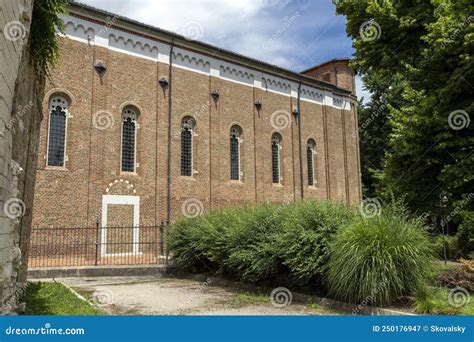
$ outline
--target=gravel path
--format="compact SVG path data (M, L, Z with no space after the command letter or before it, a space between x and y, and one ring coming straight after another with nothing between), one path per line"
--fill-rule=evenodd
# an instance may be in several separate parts
M296 303L279 308L272 305L269 297L250 295L236 288L217 286L204 282L186 279L143 277L104 277L82 278L63 278L55 280L65 284L87 298L91 298L94 303L110 314L128 315L331 315L338 314L333 311L318 307L309 309L306 304ZM51 279L42 279L42 281L51 281Z

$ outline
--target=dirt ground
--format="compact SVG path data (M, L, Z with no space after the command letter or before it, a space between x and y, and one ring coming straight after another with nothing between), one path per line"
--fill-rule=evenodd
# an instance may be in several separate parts
M236 288L219 286L209 283L186 279L147 277L102 277L80 278L63 278L55 280L70 287L109 314L122 315L333 315L342 314L314 305L309 305L305 303L293 303L281 307L273 305L268 295L249 293ZM42 279L42 281L51 281L51 279Z

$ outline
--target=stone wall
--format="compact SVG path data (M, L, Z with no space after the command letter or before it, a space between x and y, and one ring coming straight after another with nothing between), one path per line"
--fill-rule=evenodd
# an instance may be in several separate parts
M43 82L38 80L33 69L29 64L28 41L33 1L29 0L18 1L10 0L2 0L0 11L0 44L2 51L0 62L0 223L0 271L1 275L0 294L2 313L7 314L17 309L17 303L26 283L27 252L32 215L32 208L37 159L36 149L39 138L39 130L42 113Z

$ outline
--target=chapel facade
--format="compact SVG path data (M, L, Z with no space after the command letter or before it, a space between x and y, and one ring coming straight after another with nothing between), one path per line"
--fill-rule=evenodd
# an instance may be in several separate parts
M47 84L40 138L32 227L70 227L93 226L97 221L102 226L159 226L184 215L190 217L214 208L264 202L289 202L307 199L338 201L351 206L361 201L361 188L357 118L357 99L355 95L354 74L346 59L333 60L299 74L253 59L81 4L70 3L68 14L63 16L65 35L60 38L60 61Z

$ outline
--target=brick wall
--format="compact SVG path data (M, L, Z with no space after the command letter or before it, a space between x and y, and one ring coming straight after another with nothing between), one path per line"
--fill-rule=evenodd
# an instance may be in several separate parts
M99 46L61 38L61 61L46 89L47 93L42 104L46 109L50 95L60 92L71 98L70 112L72 116L68 121L67 152L68 159L64 168L51 168L46 166L48 111L44 111L45 119L42 124L33 222L33 226L93 226L96 219L100 219L102 197L116 180L125 180L134 185L134 195L140 196L140 225L158 225L166 219L167 201L167 155L168 101L169 89L163 91L157 81L164 76L169 80L168 65L118 52ZM189 201L206 210L223 206L266 201L279 202L301 199L299 161L298 127L291 112L296 106L296 98L232 82L220 78L173 67L172 74L172 148L171 168L172 190L172 219L182 215ZM352 204L359 202L360 198L356 113L353 104L348 111L301 100L304 198L327 199ZM135 104L140 111L138 119L137 154L138 167L135 174L120 172L121 110L124 104ZM184 116L194 117L196 122L193 139L194 173L192 177L180 177L180 126ZM231 181L229 174L229 131L234 124L242 128L241 159L242 181ZM271 135L278 131L282 137L282 184L273 184L271 177ZM307 186L306 145L309 138L316 140L316 186ZM100 111L109 111L113 117L114 126L99 131L93 126L94 114ZM289 126L279 130L272 126L271 117L274 112L283 110L289 114ZM101 79L92 66L100 59L108 69ZM210 95L214 89L221 93L216 103ZM259 112L253 104L257 98L264 104Z
M355 75L353 69L349 67L349 59L343 59L339 60L337 59L322 64L304 72L305 75L310 76L317 79L334 84L340 87L351 91L353 95L356 95L355 79L354 78Z

